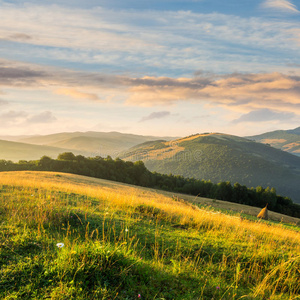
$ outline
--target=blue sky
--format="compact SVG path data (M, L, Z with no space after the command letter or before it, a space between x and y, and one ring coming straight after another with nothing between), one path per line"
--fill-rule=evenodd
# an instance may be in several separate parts
M137 1L133 0L97 1L7 1L0 1L0 135L45 134L63 131L117 131L151 135L183 136L199 132L223 132L244 136L279 129L290 129L300 126L300 2L284 0L235 0Z

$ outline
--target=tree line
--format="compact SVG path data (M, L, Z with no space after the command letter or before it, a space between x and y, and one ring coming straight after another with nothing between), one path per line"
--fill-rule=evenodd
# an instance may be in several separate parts
M119 159L112 159L109 155L106 159L99 156L93 157L85 157L81 155L76 156L70 152L66 152L58 155L56 160L44 155L40 160L30 161L24 161L22 160L17 163L10 161L0 160L0 171L19 171L23 170L42 171L49 171L70 173L121 182L146 187L187 194L203 197L227 201L259 207L264 207L268 202L268 208L273 211L300 218L300 205L296 204L288 197L277 195L275 188L264 188L260 186L252 189L238 183L222 182L216 184L209 181L190 178L184 178L183 176L170 174L168 175L155 172L151 172L147 169L142 161L132 162Z

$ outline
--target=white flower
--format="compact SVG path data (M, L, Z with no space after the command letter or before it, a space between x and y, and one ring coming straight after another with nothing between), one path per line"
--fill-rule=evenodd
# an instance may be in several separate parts
M59 248L60 248L64 247L64 243L58 243L55 245Z
M125 230L125 232L128 232L129 231L127 227Z

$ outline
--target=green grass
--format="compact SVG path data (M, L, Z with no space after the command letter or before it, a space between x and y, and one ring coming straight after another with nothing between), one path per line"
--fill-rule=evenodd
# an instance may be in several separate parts
M0 299L205 299L300 299L300 283L299 228L290 224L290 229L285 229L281 224L242 220L224 215L216 216L208 209L203 211L187 203L180 203L159 195L155 201L143 190L140 195L126 194L126 188L116 191L113 187L106 192L95 194L85 191L90 186L85 182L77 191L72 185L65 189L54 186L39 186L36 179L29 185L17 181L13 184L3 184L0 180ZM68 178L66 174L57 176L48 176L48 180L66 184ZM167 206L161 206L163 201L170 201L171 205L181 208L173 213ZM57 248L56 243L64 243L64 248ZM80 182L81 176L72 176ZM180 210L187 211L180 215ZM199 220L197 214L202 214Z

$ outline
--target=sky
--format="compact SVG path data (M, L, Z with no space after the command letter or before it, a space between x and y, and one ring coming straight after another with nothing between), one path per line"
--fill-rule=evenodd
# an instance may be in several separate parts
M242 136L252 135L280 129L292 129L300 126L300 0L278 0L137 0L70 0L38 1L0 0L0 135L29 135L81 131L115 131L145 135L166 136L183 136L206 132L220 132Z

